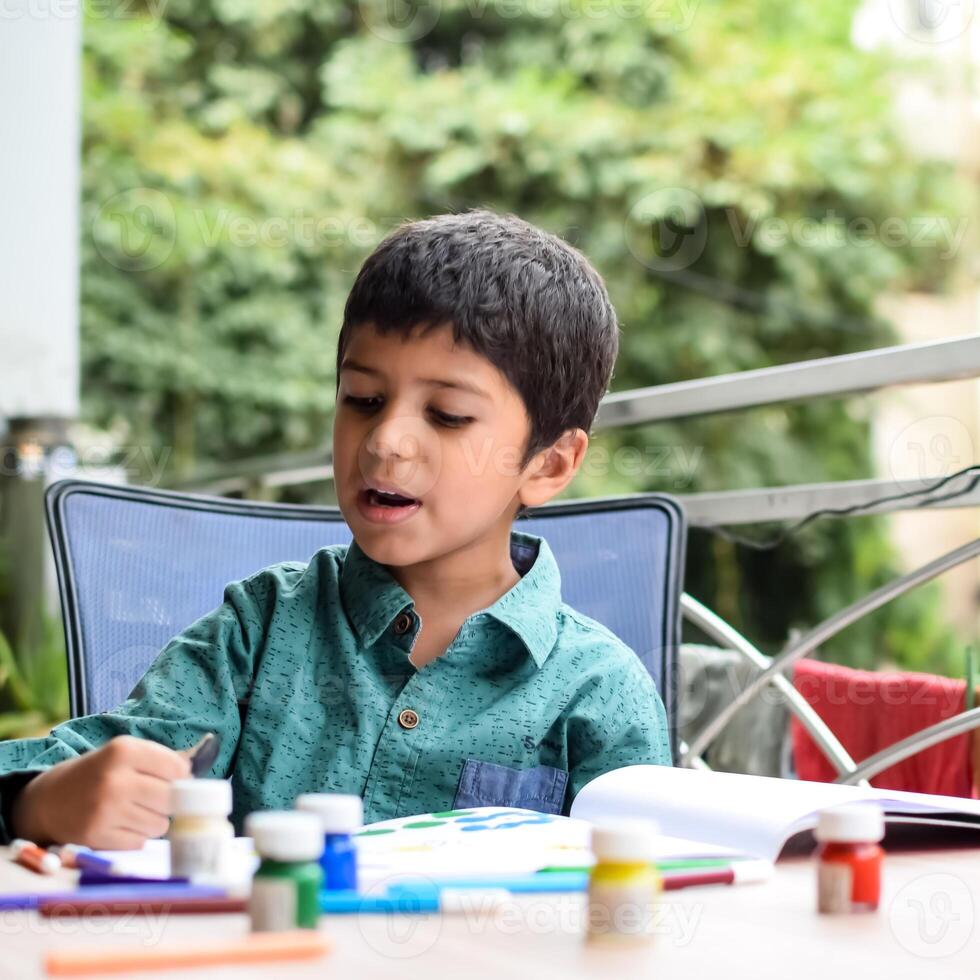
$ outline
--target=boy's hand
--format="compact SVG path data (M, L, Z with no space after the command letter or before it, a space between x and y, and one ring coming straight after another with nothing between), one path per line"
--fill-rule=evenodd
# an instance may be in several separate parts
M167 831L170 808L170 782L190 776L190 761L184 756L158 743L130 736L118 736L100 748L53 766L26 784L15 801L11 815L12 835L44 844L55 843L75 843L101 849L133 849L141 847L146 839L160 836Z

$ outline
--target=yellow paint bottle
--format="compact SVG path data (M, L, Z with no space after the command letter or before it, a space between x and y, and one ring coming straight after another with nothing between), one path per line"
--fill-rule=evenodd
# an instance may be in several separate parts
M614 941L624 942L649 941L655 933L662 881L652 862L658 827L654 821L641 818L618 818L599 821L592 828L591 847L596 860L589 877L586 936L589 941Z

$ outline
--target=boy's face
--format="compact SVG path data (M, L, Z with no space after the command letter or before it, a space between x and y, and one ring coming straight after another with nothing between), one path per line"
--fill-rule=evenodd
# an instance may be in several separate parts
M340 508L363 552L384 565L405 566L438 558L499 532L508 533L530 471L519 466L531 427L522 399L495 366L471 349L455 345L449 325L426 331L415 330L408 339L396 334L382 336L368 323L354 329L341 366L333 437L335 484Z

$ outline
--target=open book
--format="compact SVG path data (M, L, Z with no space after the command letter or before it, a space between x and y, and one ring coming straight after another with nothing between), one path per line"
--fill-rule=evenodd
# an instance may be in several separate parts
M657 861L721 857L775 860L788 839L815 826L819 810L844 803L865 802L882 807L888 821L939 822L975 826L980 845L980 801L831 784L644 765L623 768L603 774L586 785L573 802L569 818L507 807L484 807L392 819L369 825L356 837L360 868L366 881L401 873L450 877L534 872L544 867L583 867L594 862L588 844L592 821L605 817L644 816L656 820L662 833L654 850Z
M681 834L693 840L731 848L747 856L775 860L789 838L815 827L819 810L843 804L864 802L879 806L886 815L886 824L912 822L975 827L980 845L980 800L785 779L652 766L632 766L605 773L587 784L572 803L571 815L590 821L604 816L639 815L655 818L664 834Z

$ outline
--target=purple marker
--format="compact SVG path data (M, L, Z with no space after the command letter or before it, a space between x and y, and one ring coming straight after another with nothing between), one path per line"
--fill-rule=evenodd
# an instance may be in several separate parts
M77 901L81 897L91 900L104 900L108 902L116 900L164 900L172 898L222 898L227 896L227 889L215 886L180 884L152 884L117 884L89 887L82 893L78 891L57 891L36 893L0 894L0 909L36 909L42 904Z

